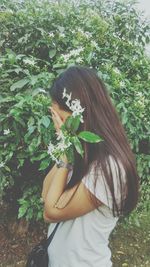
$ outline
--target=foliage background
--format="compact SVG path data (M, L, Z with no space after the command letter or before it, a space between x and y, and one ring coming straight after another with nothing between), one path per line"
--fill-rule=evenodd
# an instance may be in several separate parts
M150 69L150 59L145 53L145 46L149 41L149 25L134 8L134 1L96 1L62 1L28 1L12 1L14 2L8 1L0 1L0 88L1 92L0 99L1 114L0 119L0 184L1 200L6 201L16 208L19 218L24 217L28 220L40 220L42 216L42 205L40 201L41 188L43 179L53 164L47 153L47 148L49 141L55 142L55 131L48 110L51 101L48 95L48 91L54 80L64 69L73 64L87 65L97 69L99 75L106 84L113 102L117 109L128 136L132 148L136 158L138 171L141 178L141 197L136 211L128 218L138 223L137 219L141 212L149 209L150 161L150 87L149 77Z

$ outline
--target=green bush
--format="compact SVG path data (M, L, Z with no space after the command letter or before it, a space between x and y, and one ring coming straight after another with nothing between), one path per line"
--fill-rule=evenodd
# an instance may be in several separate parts
M0 170L1 188L0 186L1 198L19 205L19 218L23 216L28 220L38 220L42 217L40 198L42 181L48 171L52 167L52 162L47 153L47 146L50 141L55 142L55 131L48 110L51 100L47 93L55 78L65 69L69 66L75 64L87 65L97 69L99 75L105 82L125 128L132 148L137 160L137 166L141 179L142 187L140 207L148 209L148 187L150 179L150 123L149 119L150 107L149 75L150 71L150 59L145 54L145 46L149 41L149 26L135 10L133 1L126 2L118 1L84 1L77 3L73 1L13 1L2 1L0 16L0 81L1 91L0 102L1 106L0 129L1 133Z

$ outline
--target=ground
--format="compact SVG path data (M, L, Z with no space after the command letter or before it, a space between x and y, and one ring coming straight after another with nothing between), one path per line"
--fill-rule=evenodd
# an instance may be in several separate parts
M1 216L0 237L1 243L0 252L0 267L25 267L25 263L26 257L31 248L46 236L47 230L47 225L40 223L35 223L29 224L24 220L18 220L12 215L12 211L7 209L7 214L5 209L1 209L2 218ZM119 223L111 235L110 242L110 246L112 250L112 255L113 267L150 267L150 255L149 251L150 245L150 230L149 225L150 215L144 213L140 220L140 226L134 226L122 223Z

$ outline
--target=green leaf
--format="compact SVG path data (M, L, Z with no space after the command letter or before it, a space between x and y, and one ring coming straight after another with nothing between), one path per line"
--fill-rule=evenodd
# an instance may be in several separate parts
M128 119L127 114L125 112L122 119L122 123L125 125L127 123Z
M79 127L80 123L80 115L79 115L77 116L76 117L72 119L72 123L71 128L75 133Z
M66 64L62 63L57 63L53 65L53 69L61 69L66 67Z
M19 163L19 167L18 165L17 169L21 167L22 166L23 166L25 159L18 159Z
M5 164L4 168L6 171L11 172L11 169L7 166Z
M49 57L52 58L56 55L56 49L53 49L49 51Z
M31 81L30 79L30 84L33 86L37 83L39 76L40 75L33 75L30 77Z
M83 157L83 153L84 153L81 142L80 141L77 136L73 136L75 137L72 137L72 140L76 149L79 154Z
M28 82L29 84L29 79L25 78L23 79L22 79L14 83L10 88L11 91L15 91L15 89L20 89L24 87Z
M50 165L50 161L51 161L48 157L48 159L42 161L38 170L44 170Z
M34 155L31 159L32 164L34 161L38 161L47 157L47 152L43 152L45 153L40 153L39 155L35 156Z
M7 102L13 102L13 98L9 96L9 97L2 98L0 95L0 102L1 104Z
M97 143L103 140L101 137L89 131L83 131L79 133L78 136L80 138L87 142L93 143Z
M67 118L64 124L68 130L71 128L72 121L72 117L70 116L68 117Z
M19 209L18 215L18 219L19 219L24 216L27 211L27 208L29 207L25 206L21 206Z
M36 151L39 145L38 142L38 138L36 137L33 139L32 140L29 146L28 147L29 152L32 153Z
M29 135L28 136L32 134L36 128L36 126L31 125L28 127L28 131Z
M68 148L67 149L65 153L69 162L71 162L73 165L74 161L74 148L75 147L71 146Z
M75 118L71 116L68 117L65 122L65 125L67 129L72 131L75 132L76 132L80 124L80 115L76 116Z
M37 216L37 220L41 220L43 217L43 213L40 209L40 211L38 211Z
M20 118L16 116L14 117L16 121L20 123L23 127L26 127L26 125L24 121Z
M14 153L13 151L9 151L5 159L7 161L9 161L12 157Z
M41 120L41 122L47 129L50 123L50 120L47 116L43 116Z

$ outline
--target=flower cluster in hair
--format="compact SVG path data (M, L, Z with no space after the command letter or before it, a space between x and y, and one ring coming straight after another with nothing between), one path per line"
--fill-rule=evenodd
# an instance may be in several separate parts
M75 117L79 115L80 115L80 120L83 124L84 120L83 122L83 116L82 114L85 109L86 108L82 108L80 102L80 100L76 99L71 101L71 97L72 93L68 94L66 92L66 88L64 88L63 94L63 98L66 97L67 99L66 104L70 109L73 113L72 114L73 117Z

